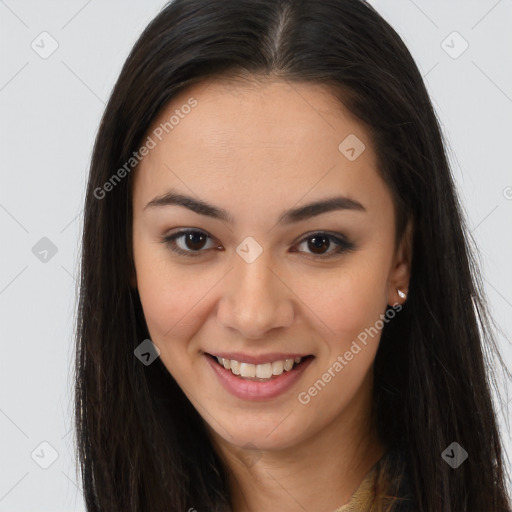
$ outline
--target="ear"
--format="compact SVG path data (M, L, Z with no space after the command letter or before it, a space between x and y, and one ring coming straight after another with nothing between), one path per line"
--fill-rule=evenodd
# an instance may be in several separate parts
M412 256L412 248L413 226L412 220L409 219L398 248L396 252L388 282L387 301L389 305L402 304L406 301L409 288L410 275ZM401 292L402 296L398 293Z

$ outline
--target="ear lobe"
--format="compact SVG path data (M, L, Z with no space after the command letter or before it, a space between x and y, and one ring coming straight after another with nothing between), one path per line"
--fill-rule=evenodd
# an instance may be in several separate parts
M388 304L404 303L407 297L409 286L412 255L412 247L413 225L412 220L409 219L395 256L394 266L389 279L388 294Z

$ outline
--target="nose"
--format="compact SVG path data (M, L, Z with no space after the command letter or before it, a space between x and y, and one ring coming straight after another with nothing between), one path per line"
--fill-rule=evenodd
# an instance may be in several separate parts
M290 326L293 322L294 310L294 295L291 289L290 283L286 283L270 260L266 256L264 251L254 262L248 263L241 258L235 258L234 268L224 281L221 299L217 309L217 318L221 325L228 329L238 331L238 336L248 339L256 339L268 337L271 330Z

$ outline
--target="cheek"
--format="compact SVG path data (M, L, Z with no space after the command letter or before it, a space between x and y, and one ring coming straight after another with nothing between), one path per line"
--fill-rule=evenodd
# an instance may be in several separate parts
M184 391L191 387L191 382L195 382L197 373L194 369L195 360L190 357L191 353L196 349L194 336L198 328L194 316L200 298L204 293L203 285L192 279L185 277L180 272L171 272L168 265L159 265L155 264L147 267L140 273L139 286L139 294L150 337L153 343L159 348L161 361L168 371ZM193 397L189 397L194 404Z
M145 318L152 341L161 349L165 339L179 340L184 337L189 337L190 321L189 316L194 309L204 291L204 284L199 280L190 278L191 267L187 272L186 266L181 268L169 264L168 257L160 247L156 248L152 244L142 241L138 243L134 242L134 257L137 279L137 286Z
M365 265L347 265L345 269L339 268L323 278L309 279L301 278L298 294L306 305L314 314L323 326L322 330L332 346L342 349L346 345L350 346L351 341L367 328L374 325L386 308L386 274L384 268L375 264L371 270Z
M191 336L190 330L194 328L191 324L192 313L203 291L203 286L195 281L184 278L177 274L172 275L159 273L157 267L152 267L139 282L139 293L148 328L155 344L162 343L166 339L176 340Z
M357 394L362 391L362 386L367 379L378 348L382 326L382 316L386 309L386 298L384 293L386 277L384 270L375 266L371 270L363 265L357 269L355 265L345 270L338 270L332 279L322 280L323 289L319 280L315 287L303 280L302 292L307 299L305 301L318 318L316 331L321 332L324 346L320 352L316 367L303 384L300 390L301 394L297 397L300 404L299 410L307 411L303 426L306 429L313 426L319 417L325 424L347 407Z

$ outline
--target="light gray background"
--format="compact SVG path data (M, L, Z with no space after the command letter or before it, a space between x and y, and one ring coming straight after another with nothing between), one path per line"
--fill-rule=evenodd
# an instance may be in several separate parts
M94 138L104 106L124 61L141 31L166 2L160 0L142 1L98 0L38 1L0 0L0 140L1 158L0 217L1 235L0 298L1 332L0 409L0 511L81 511L84 506L75 472L71 414L73 346L73 325L77 263L86 177ZM506 362L511 364L512 302L512 178L510 152L512 137L512 0L477 0L372 0L372 4L402 36L420 67L449 142L453 169L473 235L480 247L486 288L492 311L503 332L499 339ZM512 454L508 417L512 403L503 387L506 404L499 416L508 452ZM58 248L56 254L36 257L31 249L45 236ZM45 60L30 47L33 41L39 52L51 50L51 38L39 35L46 30L58 44L57 50ZM47 470L39 466L52 462L53 449L59 455ZM469 47L460 56L466 40Z

